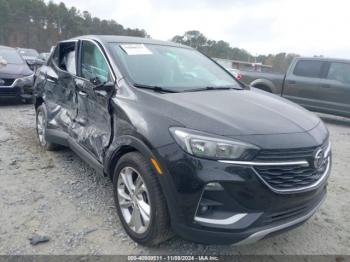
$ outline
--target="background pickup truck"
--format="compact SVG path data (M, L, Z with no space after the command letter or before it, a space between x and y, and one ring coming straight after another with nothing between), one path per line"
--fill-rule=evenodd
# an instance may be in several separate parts
M343 116L350 117L350 60L346 60L319 58L296 58L291 64L285 75L274 73L267 73L252 71L240 71L241 78L240 80L249 85L265 91L280 95L301 105L310 110Z

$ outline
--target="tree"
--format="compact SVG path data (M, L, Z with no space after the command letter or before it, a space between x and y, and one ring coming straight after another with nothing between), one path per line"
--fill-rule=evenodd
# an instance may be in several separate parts
M243 61L261 63L271 65L274 70L280 72L285 72L288 68L290 64L294 57L299 55L293 54L280 53L276 55L269 54L268 56L264 55L253 56L246 50L235 47L231 47L230 44L222 40L217 41L211 40L206 37L200 32L196 30L186 31L183 35L177 35L172 38L171 41L185 45L191 46L209 57Z
M4 45L16 47L23 47L34 48L40 51L47 51L60 40L74 37L79 35L90 34L102 34L125 35L144 37L149 37L144 29L135 29L125 28L113 20L103 20L92 16L89 12L85 11L81 12L76 7L67 8L64 3L56 4L52 2L45 3L44 0L0 0L0 45Z

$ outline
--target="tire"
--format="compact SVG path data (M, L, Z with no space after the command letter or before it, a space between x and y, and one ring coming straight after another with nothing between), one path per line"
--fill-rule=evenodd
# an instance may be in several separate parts
M126 232L133 240L142 245L151 246L157 245L170 238L172 234L170 230L170 220L167 209L166 201L161 189L158 181L149 161L147 161L139 152L131 152L121 157L116 166L113 177L114 200L120 220ZM132 216L140 218L132 220ZM128 188L131 188L132 193L130 194ZM140 186L142 182L145 187ZM131 185L135 186L133 190Z
M40 146L46 150L49 151L53 151L59 149L60 147L59 145L49 142L46 139L47 118L47 113L46 108L44 104L41 104L36 110L36 129L39 142Z
M261 90L265 91L269 93L273 93L271 89L271 88L268 87L264 85L255 85L257 86L252 86L254 87Z
M33 104L33 99L32 98L28 98L24 100L24 103L27 104Z

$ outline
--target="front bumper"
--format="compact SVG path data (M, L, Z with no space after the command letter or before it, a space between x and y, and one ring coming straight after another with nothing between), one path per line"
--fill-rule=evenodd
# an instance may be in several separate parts
M184 238L195 242L207 244L229 244L233 243L242 244L256 241L276 233L290 229L301 224L311 217L325 198L327 178L331 169L327 169L327 175L317 186L307 191L284 194L274 192L258 177L253 168L246 166L196 158L185 153L175 144L156 149L155 154L159 159L165 173L160 179L167 200L173 231ZM202 202L215 208L215 215L198 215L201 209ZM215 183L220 185L221 189L205 191L206 185Z
M311 207L311 208L301 215L285 220L282 222L273 223L263 226L252 226L245 228L241 230L227 230L223 231L217 230L213 230L209 228L199 228L192 226L182 225L178 224L174 227L174 231L185 239L199 243L206 244L228 244L241 245L253 243L260 240L274 235L279 234L292 229L302 224L308 220L317 210L326 198L326 189L318 201Z

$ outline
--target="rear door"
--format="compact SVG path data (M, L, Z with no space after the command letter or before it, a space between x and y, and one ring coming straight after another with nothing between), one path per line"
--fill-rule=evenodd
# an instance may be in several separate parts
M309 60L305 59L299 59L294 62L291 66L291 70L287 74L283 90L283 96L303 106L312 110L317 110L323 107L324 101L324 97L327 97L328 93L327 89L323 88L322 84L324 83L324 74L327 65L325 61L312 59Z
M345 62L329 62L327 67L326 78L321 86L325 91L321 93L326 94L323 98L323 105L325 109L329 110L330 114L331 113L347 116L350 116L350 64Z
M72 130L75 141L83 147L100 162L102 162L105 150L109 143L111 136L111 126L112 122L109 110L109 100L112 93L95 89L97 84L110 81L114 81L110 65L101 46L96 42L89 40L82 40L79 45L80 52L78 66L78 72L79 78L77 78L75 84L77 89L78 103L78 113L76 118L76 122Z

